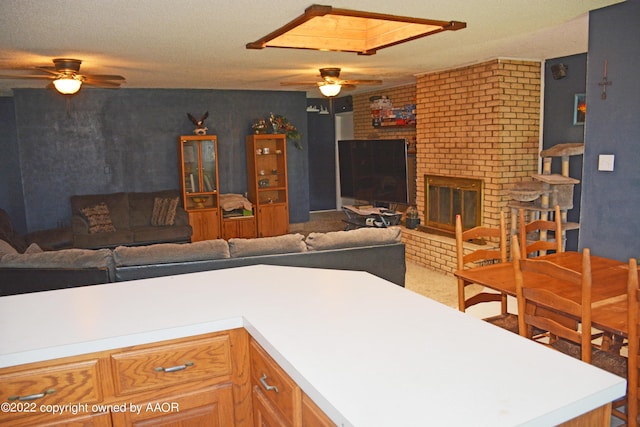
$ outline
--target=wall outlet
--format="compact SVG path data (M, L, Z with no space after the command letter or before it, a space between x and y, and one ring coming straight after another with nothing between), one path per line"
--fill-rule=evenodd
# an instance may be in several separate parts
M612 154L600 154L599 157L598 170L601 171L613 171L614 169L614 160L615 156Z

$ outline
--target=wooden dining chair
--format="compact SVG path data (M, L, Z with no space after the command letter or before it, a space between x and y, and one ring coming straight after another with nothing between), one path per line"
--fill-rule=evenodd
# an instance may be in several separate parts
M638 424L638 413L640 392L639 387L640 347L639 338L640 324L640 290L638 280L638 269L636 259L632 258L629 260L628 289L628 363L627 386L627 401L628 427L636 427Z
M591 313L591 289L592 283L590 250L586 247L583 251L581 272L575 271L543 259L520 258L518 237L513 236L512 241L514 257L513 261L518 307L519 332L521 336L531 339L617 375L627 378L627 359L623 356L600 349L593 345ZM580 297L578 301L561 296L553 291L553 286L580 288ZM627 414L620 409L627 400L621 399L612 405L612 414L626 422ZM530 286L528 279L535 280L536 286Z
M462 270L492 263L507 262L507 237L504 213L500 211L500 228L494 228L483 226L478 226L468 230L463 230L461 216L456 214L456 224L455 228L456 242L457 270ZM491 293L483 291L467 298L466 287L473 283L458 277L458 306L460 311L465 312L467 308L480 303L500 301L500 314L483 319L489 322L518 334L517 316L507 312L507 295L503 293ZM474 251L465 250L465 242L479 243Z
M562 220L560 206L556 205L553 221L539 219L526 223L525 220L524 209L519 209L519 219L518 230L520 241L521 257L526 258L534 254L545 255L547 250L552 250L558 253L563 252L564 248L562 234ZM549 232L553 232L554 236L553 240L549 240Z

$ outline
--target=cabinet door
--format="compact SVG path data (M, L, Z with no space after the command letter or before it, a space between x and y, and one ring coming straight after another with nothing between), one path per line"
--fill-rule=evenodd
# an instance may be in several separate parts
M189 211L189 221L193 231L191 241L193 242L205 240L212 240L220 238L220 231L218 211L216 210L206 210L202 211Z
M246 238L253 238L257 237L256 228L255 217L248 220L243 220L239 221L238 226L238 233L239 237Z
M322 410L304 393L302 396L302 423L303 427L334 427L336 426Z
M223 219L223 226L222 235L225 240L232 238L257 238L256 229L255 217L237 217L230 219Z
M157 400L145 400L127 403L127 411L114 413L112 415L114 425L119 426L182 426L223 427L234 426L233 399L232 386L227 384L191 392L169 395Z
M256 386L253 391L253 405L254 427L287 427L292 425L283 419L265 396L263 392Z
M32 424L33 426L42 427L112 427L111 414L107 412L108 413L99 413L83 415L79 415L65 420L55 421L49 423L41 421ZM16 427L27 427L28 424L17 423L12 425Z
M289 218L287 205L275 205L271 206L267 205L268 206L261 206L259 209L258 221L259 237L266 237L282 235L289 233Z
M39 425L52 419L60 419L66 415L56 415L38 410L43 405L63 405L71 403L78 404L79 410L88 409L83 411L85 415L94 404L98 404L103 401L102 379L104 375L110 375L105 362L98 359L90 359L49 366L45 364L38 364L34 367L22 369L18 367L12 372L0 374L0 402L4 402L7 408L0 412L0 425L10 424L18 425L18 419L23 418L26 424Z
M266 406L272 407L277 414L286 421L286 425L297 427L301 425L301 391L298 386L287 374L266 352L257 342L252 341L250 346L251 368L251 382L254 388L254 402L264 400L270 404Z

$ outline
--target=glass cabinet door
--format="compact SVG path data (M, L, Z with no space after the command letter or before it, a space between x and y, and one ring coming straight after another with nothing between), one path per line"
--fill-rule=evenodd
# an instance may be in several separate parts
M200 156L199 143L198 141L183 141L183 166L185 191L188 193L198 193L202 191L201 188L198 171L199 171Z
M189 211L196 209L214 209L218 207L218 201L217 190L218 182L217 159L217 142L215 137L189 136L184 136L179 139L180 145L181 165L183 185L183 189L182 196L185 209Z
M203 184L203 192L213 192L217 190L216 185L216 154L214 142L211 140L205 140L200 142L201 146L201 167Z

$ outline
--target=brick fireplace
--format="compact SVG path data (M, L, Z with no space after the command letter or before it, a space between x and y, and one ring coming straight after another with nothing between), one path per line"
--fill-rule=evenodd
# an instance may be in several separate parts
M483 184L481 224L497 227L499 223L499 211L506 210L509 199L507 191L511 185L526 179L538 171L540 119L541 67L540 62L498 59L457 69L421 75L416 78L415 96L417 115L417 125L415 130L416 152L416 202L422 224L425 224L425 175L482 180ZM407 247L407 260L431 268L449 273L455 271L455 242L453 238L414 230L405 230L402 235ZM372 131L369 117L367 124L358 120L357 111L368 110L368 93L362 96L354 96L354 122L357 137L371 137ZM395 103L405 102L395 100L393 89L384 92ZM377 137L392 138L397 136L386 135L383 130L377 131ZM400 95L407 92L407 88L400 88Z

